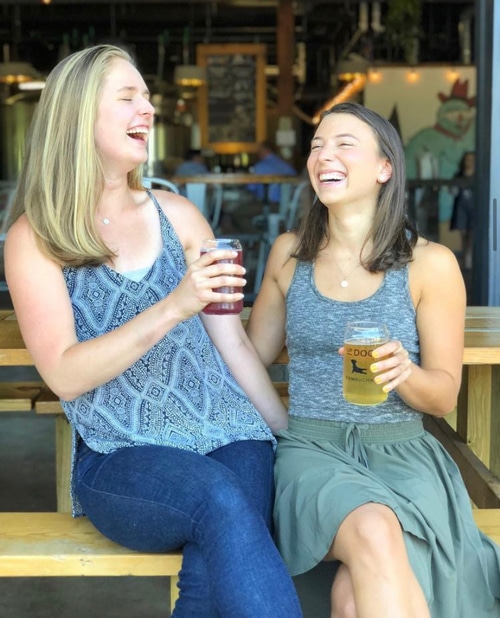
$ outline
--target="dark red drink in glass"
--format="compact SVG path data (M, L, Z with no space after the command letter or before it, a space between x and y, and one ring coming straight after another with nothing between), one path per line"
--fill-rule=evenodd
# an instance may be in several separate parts
M201 248L201 254L218 249L230 249L237 252L236 258L227 260L220 260L224 263L235 263L241 265L243 264L243 256L241 243L236 239L222 239L210 239L204 242ZM235 302L230 302L210 303L203 309L203 313L220 315L229 314L240 314L243 308L243 299ZM222 293L233 293L241 290L243 288L224 287L219 288L215 288L214 291Z

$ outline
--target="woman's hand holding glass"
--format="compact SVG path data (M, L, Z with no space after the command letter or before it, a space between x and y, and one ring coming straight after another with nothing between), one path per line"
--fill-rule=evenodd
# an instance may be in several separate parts
M170 296L174 298L181 313L181 320L187 319L199 313L208 305L212 303L235 303L242 300L244 296L242 289L247 282L244 276L247 270L241 265L234 262L238 255L238 251L225 249L217 249L202 254L197 260L190 264L185 275L180 283ZM223 293L215 290L219 288L235 288L233 293Z
M409 357L409 353L398 340L390 340L370 351L370 355L374 362L367 365L365 361L366 369L358 369L359 373L365 373L367 368L374 381L386 395L406 380L408 379L411 374L412 363ZM346 344L338 350L342 356L346 357ZM365 405L375 404L383 401L386 397L382 397L379 401L371 401ZM353 402L358 403L362 400L358 401L358 395L353 394ZM346 387L345 378L346 367L344 367L344 391Z
M373 351L374 362L370 365L370 371L375 374L374 381L383 387L383 391L387 393L393 390L403 382L408 379L411 374L412 363L408 352L399 340L391 340Z

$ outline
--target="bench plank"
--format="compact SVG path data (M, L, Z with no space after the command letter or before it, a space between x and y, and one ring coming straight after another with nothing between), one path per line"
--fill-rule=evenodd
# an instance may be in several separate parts
M473 512L475 521L484 534L491 538L495 542L500 545L500 509L474 509Z
M5 577L128 576L176 576L181 568L182 556L181 552L173 552L165 554L156 554L137 552L123 547L107 539L85 518L74 518L68 513L50 513L0 513L0 576Z
M500 481L468 447L455 430L442 418L437 418L424 415L424 426L435 438L439 440L458 466L472 502L481 509L500 509Z
M107 539L84 517L75 519L66 513L0 513L0 577L31 577L52 576L56 577L79 576L176 576L181 568L182 556L180 551L163 554L157 554L138 552L125 548ZM481 530L496 542L500 544L500 509L473 509L474 518Z
M35 412L38 414L63 414L63 410L58 397L45 385L43 385L34 405Z
M0 383L0 412L29 411L33 409L36 400L40 394L42 387L41 382L18 382L6 383Z

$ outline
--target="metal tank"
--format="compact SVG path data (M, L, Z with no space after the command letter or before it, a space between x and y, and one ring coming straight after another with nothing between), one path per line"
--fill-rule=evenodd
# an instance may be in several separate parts
M9 181L16 181L19 176L23 160L26 136L39 98L39 92L24 92L0 98L0 180Z
M144 174L148 176L157 176L162 177L172 174L175 167L182 159L186 150L190 147L191 133L190 127L180 123L176 113L177 99L177 93L163 82L154 84L150 87L153 92L156 90L151 99L155 109L155 119L153 128L148 139L148 160L144 167Z

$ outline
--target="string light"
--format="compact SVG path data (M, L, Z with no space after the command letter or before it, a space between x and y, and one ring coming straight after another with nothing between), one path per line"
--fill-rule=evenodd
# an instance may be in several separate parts
M454 83L458 78L459 80L460 75L459 71L454 67L451 67L447 72L446 77L449 82Z
M317 110L312 119L313 124L319 124L321 113L334 105L353 98L357 93L364 89L367 79L367 75L364 73L356 73L349 76L350 81L344 85L338 93L334 97L330 99L318 110ZM344 80L346 79L346 74L339 75L339 79Z
M376 83L380 83L382 80L382 72L377 69L370 69L368 74L368 78L370 82L376 84Z
M406 78L409 83L415 83L419 81L420 80L420 76L419 72L415 69L413 68L406 74Z

